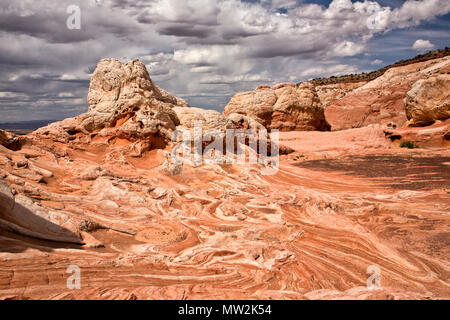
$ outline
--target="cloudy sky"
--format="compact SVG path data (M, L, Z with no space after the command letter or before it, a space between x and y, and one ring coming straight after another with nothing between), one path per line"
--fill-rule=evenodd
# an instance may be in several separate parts
M0 122L51 119L58 120L87 111L86 98L90 75L100 58L111 57L127 61L138 57L146 64L152 78L160 86L185 99L193 106L215 109L221 111L233 93L254 89L258 84L274 84L287 81L296 82L317 77L369 71L428 50L450 46L450 0L365 1L337 0L330 1L286 0L0 0ZM75 6L80 9L80 25L78 30Z

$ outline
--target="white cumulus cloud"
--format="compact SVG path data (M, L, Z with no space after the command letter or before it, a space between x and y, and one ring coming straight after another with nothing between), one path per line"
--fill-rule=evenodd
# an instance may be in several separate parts
M421 51L426 51L431 50L435 47L434 46L429 40L425 40L419 39L417 40L416 40L412 47L414 50Z

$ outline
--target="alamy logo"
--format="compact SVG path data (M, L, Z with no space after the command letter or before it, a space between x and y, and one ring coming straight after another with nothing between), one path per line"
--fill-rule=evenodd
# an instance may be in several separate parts
M367 269L367 274L370 274L366 284L368 289L372 290L373 289L379 289L381 286L381 271L379 266L377 265L369 265Z
M71 290L76 290L81 289L81 271L78 265L71 265L67 268L66 273L71 274L72 274L67 280L67 288Z
M68 6L66 11L69 16L67 19L66 24L68 29L71 30L77 30L81 29L81 10L79 6L75 5L71 5L69 6Z
M385 13L378 4L371 4L367 9L367 11L370 15L367 20L366 24L369 30L380 30L384 28L386 24L386 20L387 16L386 17Z
M189 130L176 130L173 134L172 141L177 143L172 152L172 161L178 164L186 162L198 167L204 163L227 164L258 164L262 165L261 174L266 175L272 175L278 173L279 157L279 134L278 130L272 130L269 137L267 130L261 130L257 131L251 130L227 129L225 133L219 130L202 130L202 122L197 120L194 124L193 133Z

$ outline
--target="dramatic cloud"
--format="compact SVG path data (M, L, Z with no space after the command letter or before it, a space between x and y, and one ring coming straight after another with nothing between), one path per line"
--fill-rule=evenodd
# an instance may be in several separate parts
M64 0L58 2L39 0L2 0L0 9L0 121L40 119L56 119L75 115L87 109L86 98L90 75L101 58L112 57L124 60L139 58L146 64L152 77L160 86L186 99L193 105L221 110L232 95L238 91L250 90L260 83L271 84L288 81L296 82L316 77L366 71L383 62L394 60L395 50L403 50L402 46L386 48L372 47L374 42L404 28L412 32L423 24L435 21L450 12L450 2L446 0L403 1L397 6L379 4L388 2L338 0L316 3L312 1L280 0ZM441 23L441 29L430 30L436 35L414 45L414 50L422 51L430 48L431 42L441 44L448 40L447 24ZM72 4L80 7L80 29L68 29L66 22L69 17L67 9ZM423 35L410 35L407 40L411 43ZM401 51L401 55L413 55L412 47L410 53Z

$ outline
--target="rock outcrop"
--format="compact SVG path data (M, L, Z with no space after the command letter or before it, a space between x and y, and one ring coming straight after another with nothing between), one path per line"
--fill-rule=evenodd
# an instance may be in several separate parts
M15 135L9 132L2 130L0 130L0 145L1 145L11 150L15 151L20 150L20 149L25 141L25 139L21 137Z
M450 74L443 74L440 75L417 81L408 92L405 99L406 115L412 126L413 125L426 125L434 123L437 120L444 120L450 118Z
M254 119L245 115L236 113L232 113L227 116L227 117L233 124L234 127L238 129L245 130L252 130L256 132L262 130L266 129L265 128L261 123Z
M277 99L277 97L273 91L268 87L262 87L260 86L254 91L238 93L232 97L232 98L225 107L224 111L224 115L227 116L233 113L242 114L254 119L266 127L270 126L273 107Z
M349 93L354 90L366 84L368 81L358 81L360 82L355 82L341 83L331 84L317 85L315 88L320 101L324 108L327 108L331 104L345 97Z
M52 124L39 130L38 134L53 136L65 142L78 133L88 134L93 133L105 136L116 136L133 140L157 136L170 139L171 133L180 122L173 108L177 106L189 108L188 104L182 99L174 96L154 84L144 64L138 60L123 63L116 59L104 59L99 62L92 76L87 100L89 108L87 112L75 118Z
M424 110L415 103L413 108L412 99L408 108L410 111L405 110L405 98L416 82L420 80L433 79L440 74L446 74L450 69L450 56L446 57L389 69L383 75L348 93L342 98L330 104L325 111L325 116L334 131L367 126L373 124L380 124L386 126L399 128L406 124L407 120L407 112L412 116L412 110ZM443 115L443 106L436 109L437 114ZM411 95L416 97L416 91L412 91ZM444 99L444 94L437 94L442 99ZM429 104L424 109L430 109ZM430 84L428 81L422 85ZM421 85L419 81L417 88ZM425 99L425 94L421 93ZM437 112L437 109L442 110Z
M202 122L202 130L218 130L224 133L226 129L230 129L234 128L232 121L228 119L218 112L213 110L208 110L192 107L174 107L173 109L177 115L180 124L179 129L190 129L194 128L195 122Z
M14 196L8 185L0 180L0 229L8 230L18 234L39 239L81 244L83 243L73 219L68 215L61 212L51 211L38 205L31 199L23 195Z
M144 149L152 148L151 144L160 146L162 142L156 139L158 137L166 140L170 140L175 129L192 129L196 120L202 122L203 130L216 129L224 132L227 129L234 128L233 122L216 111L196 108L191 108L187 102L158 87L151 79L144 64L136 59L125 64L115 59L103 59L99 63L92 76L87 100L89 108L87 113L49 125L36 131L36 135L48 136L58 141L67 142L77 138L77 134L92 135L111 138L116 137L136 142L142 145L142 139L147 141Z
M385 129L384 131L386 136L390 138L392 142L400 144L403 142L411 142L422 148L450 148L450 119L441 121L437 121L431 125L423 127L418 125L405 127L397 129Z
M239 93L234 96L227 105L224 110L224 115L227 116L234 113L245 115L256 120L268 129L277 129L281 131L303 130L307 131L314 130L327 131L329 127L325 119L323 107L312 83L304 83L297 85L290 83L284 83L272 87L262 86L257 87L255 91Z

